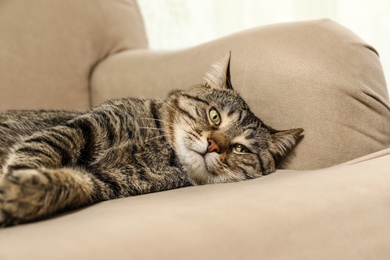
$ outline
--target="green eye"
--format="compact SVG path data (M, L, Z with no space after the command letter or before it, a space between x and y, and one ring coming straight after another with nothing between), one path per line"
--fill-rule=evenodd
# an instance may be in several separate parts
M245 145L238 144L234 146L234 151L238 153L250 153L249 149L244 146Z
M210 119L216 126L220 125L221 121L221 119L220 115L216 109L212 108L211 108L209 112Z

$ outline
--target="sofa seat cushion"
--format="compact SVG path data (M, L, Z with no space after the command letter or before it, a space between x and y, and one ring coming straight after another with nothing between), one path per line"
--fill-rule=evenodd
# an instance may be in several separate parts
M84 209L43 221L0 230L0 259L51 259L169 259L325 259L387 259L390 255L388 243L390 239L390 209L389 205L390 197L390 149L365 160L322 170L304 171L280 170L273 174L253 180L235 183L192 187L104 202Z

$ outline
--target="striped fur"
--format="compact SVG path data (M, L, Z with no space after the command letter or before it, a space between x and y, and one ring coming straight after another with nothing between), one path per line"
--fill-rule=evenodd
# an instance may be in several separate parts
M93 204L101 201L194 185L238 181L255 178L275 171L275 159L293 147L302 130L297 129L284 132L276 131L266 125L252 113L246 103L231 87L217 86L209 83L193 87L186 91L174 91L164 100L124 99L109 101L87 112L45 111L11 111L0 114L0 161L3 166L0 172L0 224L6 226L30 221L45 217L60 211ZM217 80L218 74L211 77ZM219 82L224 82L231 79L227 78ZM227 70L224 75L229 75Z

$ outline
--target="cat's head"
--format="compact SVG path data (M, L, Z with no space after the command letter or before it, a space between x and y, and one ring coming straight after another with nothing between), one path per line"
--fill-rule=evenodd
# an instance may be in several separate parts
M294 147L303 130L299 128L283 131L277 131L266 125L252 113L246 103L233 88L230 79L230 55L213 65L211 71L206 74L206 84L195 86L186 91L174 91L169 94L167 105L167 118L166 129L169 142L175 151L181 164L192 182L197 185L210 183L231 182L256 178L274 172L276 162Z

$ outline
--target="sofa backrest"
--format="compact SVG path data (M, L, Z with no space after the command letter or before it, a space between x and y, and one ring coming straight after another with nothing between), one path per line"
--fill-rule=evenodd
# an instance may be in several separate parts
M81 0L75 1L53 0L1 0L0 5L0 111L11 109L80 109L89 107L90 103L89 88L89 79L93 68L102 60L111 54L126 49L147 48L147 41L143 23L136 0Z
M299 127L304 129L304 137L280 167L290 169L317 169L331 166L390 147L390 103L385 80L379 57L375 49L344 27L330 20L316 20L263 26L244 31L207 43L187 49L169 52L159 52L148 50L130 51L111 56L99 65L94 71L92 82L92 91L93 103L97 104L109 99L130 96L150 98L158 97L163 99L172 89L184 89L195 84L204 83L203 77L213 63L231 51L231 73L233 85L247 102L254 113L266 123L279 130Z

